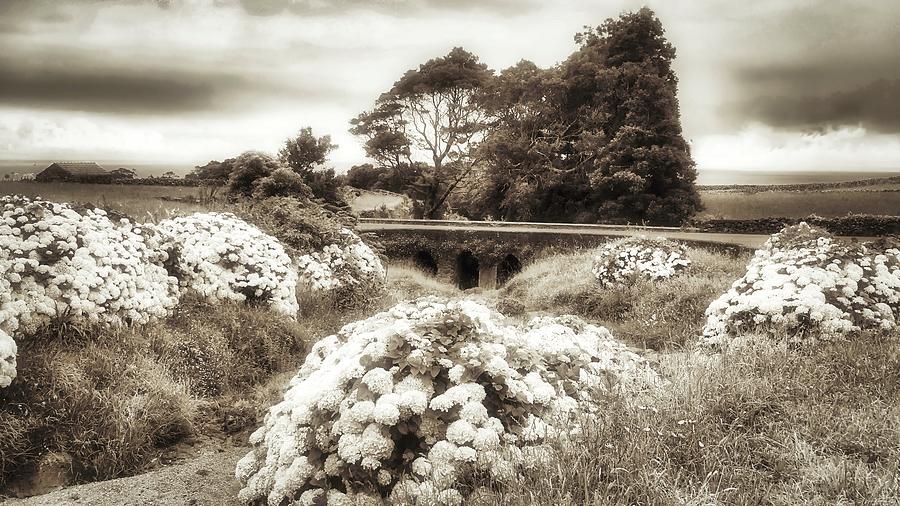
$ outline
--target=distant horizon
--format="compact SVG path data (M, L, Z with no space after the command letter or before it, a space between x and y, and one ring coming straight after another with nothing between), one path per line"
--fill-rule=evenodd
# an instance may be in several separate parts
M821 182L838 182L900 175L900 167L895 168L859 168L839 170L785 169L698 169L697 184L704 185L735 184L791 184ZM211 160L193 164L173 162L137 161L133 160L90 158L85 159L44 158L40 159L0 159L0 174L10 174L14 172L27 173L36 173L55 162L95 162L109 170L121 167L133 169L142 177L156 176L170 170L182 176L187 174L195 167L204 165ZM343 167L333 167L338 174L345 174L353 165Z

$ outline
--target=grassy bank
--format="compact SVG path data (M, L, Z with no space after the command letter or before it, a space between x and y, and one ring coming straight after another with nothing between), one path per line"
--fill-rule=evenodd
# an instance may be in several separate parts
M328 304L306 301L297 323L265 310L236 304L211 305L187 300L170 320L133 328L86 328L74 326L49 329L19 345L19 378L8 388L0 390L0 488L29 473L44 454L62 452L73 456L75 478L81 482L130 475L145 469L167 446L193 434L219 436L244 432L256 427L264 410L278 398L285 373L295 373L311 343L361 315L334 311Z
M692 248L688 254L693 263L685 273L662 282L640 281L628 287L602 290L591 271L593 252L588 250L550 256L528 265L502 289L500 296L500 309L510 313L542 312L552 314L573 314L604 323L619 337L633 344L654 349L673 349L691 343L698 334L705 320L703 314L709 303L729 288L731 284L743 274L750 254L733 255Z

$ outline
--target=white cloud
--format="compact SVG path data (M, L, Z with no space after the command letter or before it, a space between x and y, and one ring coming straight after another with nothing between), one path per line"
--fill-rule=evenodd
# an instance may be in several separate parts
M865 169L874 170L896 170L900 165L900 140L898 136L867 132L863 127L847 127L812 133L786 130L778 130L756 122L733 134L709 135L698 138L694 143L692 153L700 170L742 170L829 171Z

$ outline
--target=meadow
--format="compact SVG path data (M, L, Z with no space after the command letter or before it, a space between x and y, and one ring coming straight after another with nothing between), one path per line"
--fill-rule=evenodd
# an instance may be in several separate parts
M882 190L874 190L784 191L743 192L739 191L702 191L701 195L705 210L699 214L697 218L750 219L773 217L803 218L813 214L823 217L837 217L849 214L900 215L900 191L889 188Z
M59 182L49 183L42 183L30 181L0 181L0 195L16 194L31 197L40 197L45 200L95 205L107 209L127 214L140 221L157 221L181 212L188 213L205 209L203 205L182 201L163 200L163 198L173 199L202 200L208 190L197 187L133 185L89 184Z

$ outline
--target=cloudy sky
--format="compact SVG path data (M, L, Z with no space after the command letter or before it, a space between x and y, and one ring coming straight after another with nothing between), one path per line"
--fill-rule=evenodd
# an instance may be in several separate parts
M350 119L373 103L404 71L459 45L473 52L494 69L503 69L524 58L549 67L575 50L573 35L583 27L647 4L657 12L676 48L683 124L700 169L779 170L900 170L900 12L894 1L693 0L689 2L612 0L127 0L0 0L0 159L83 159L196 164L253 149L275 152L286 137L307 124L318 134L330 134L340 147L331 160L340 169L365 160L359 142L346 131Z

